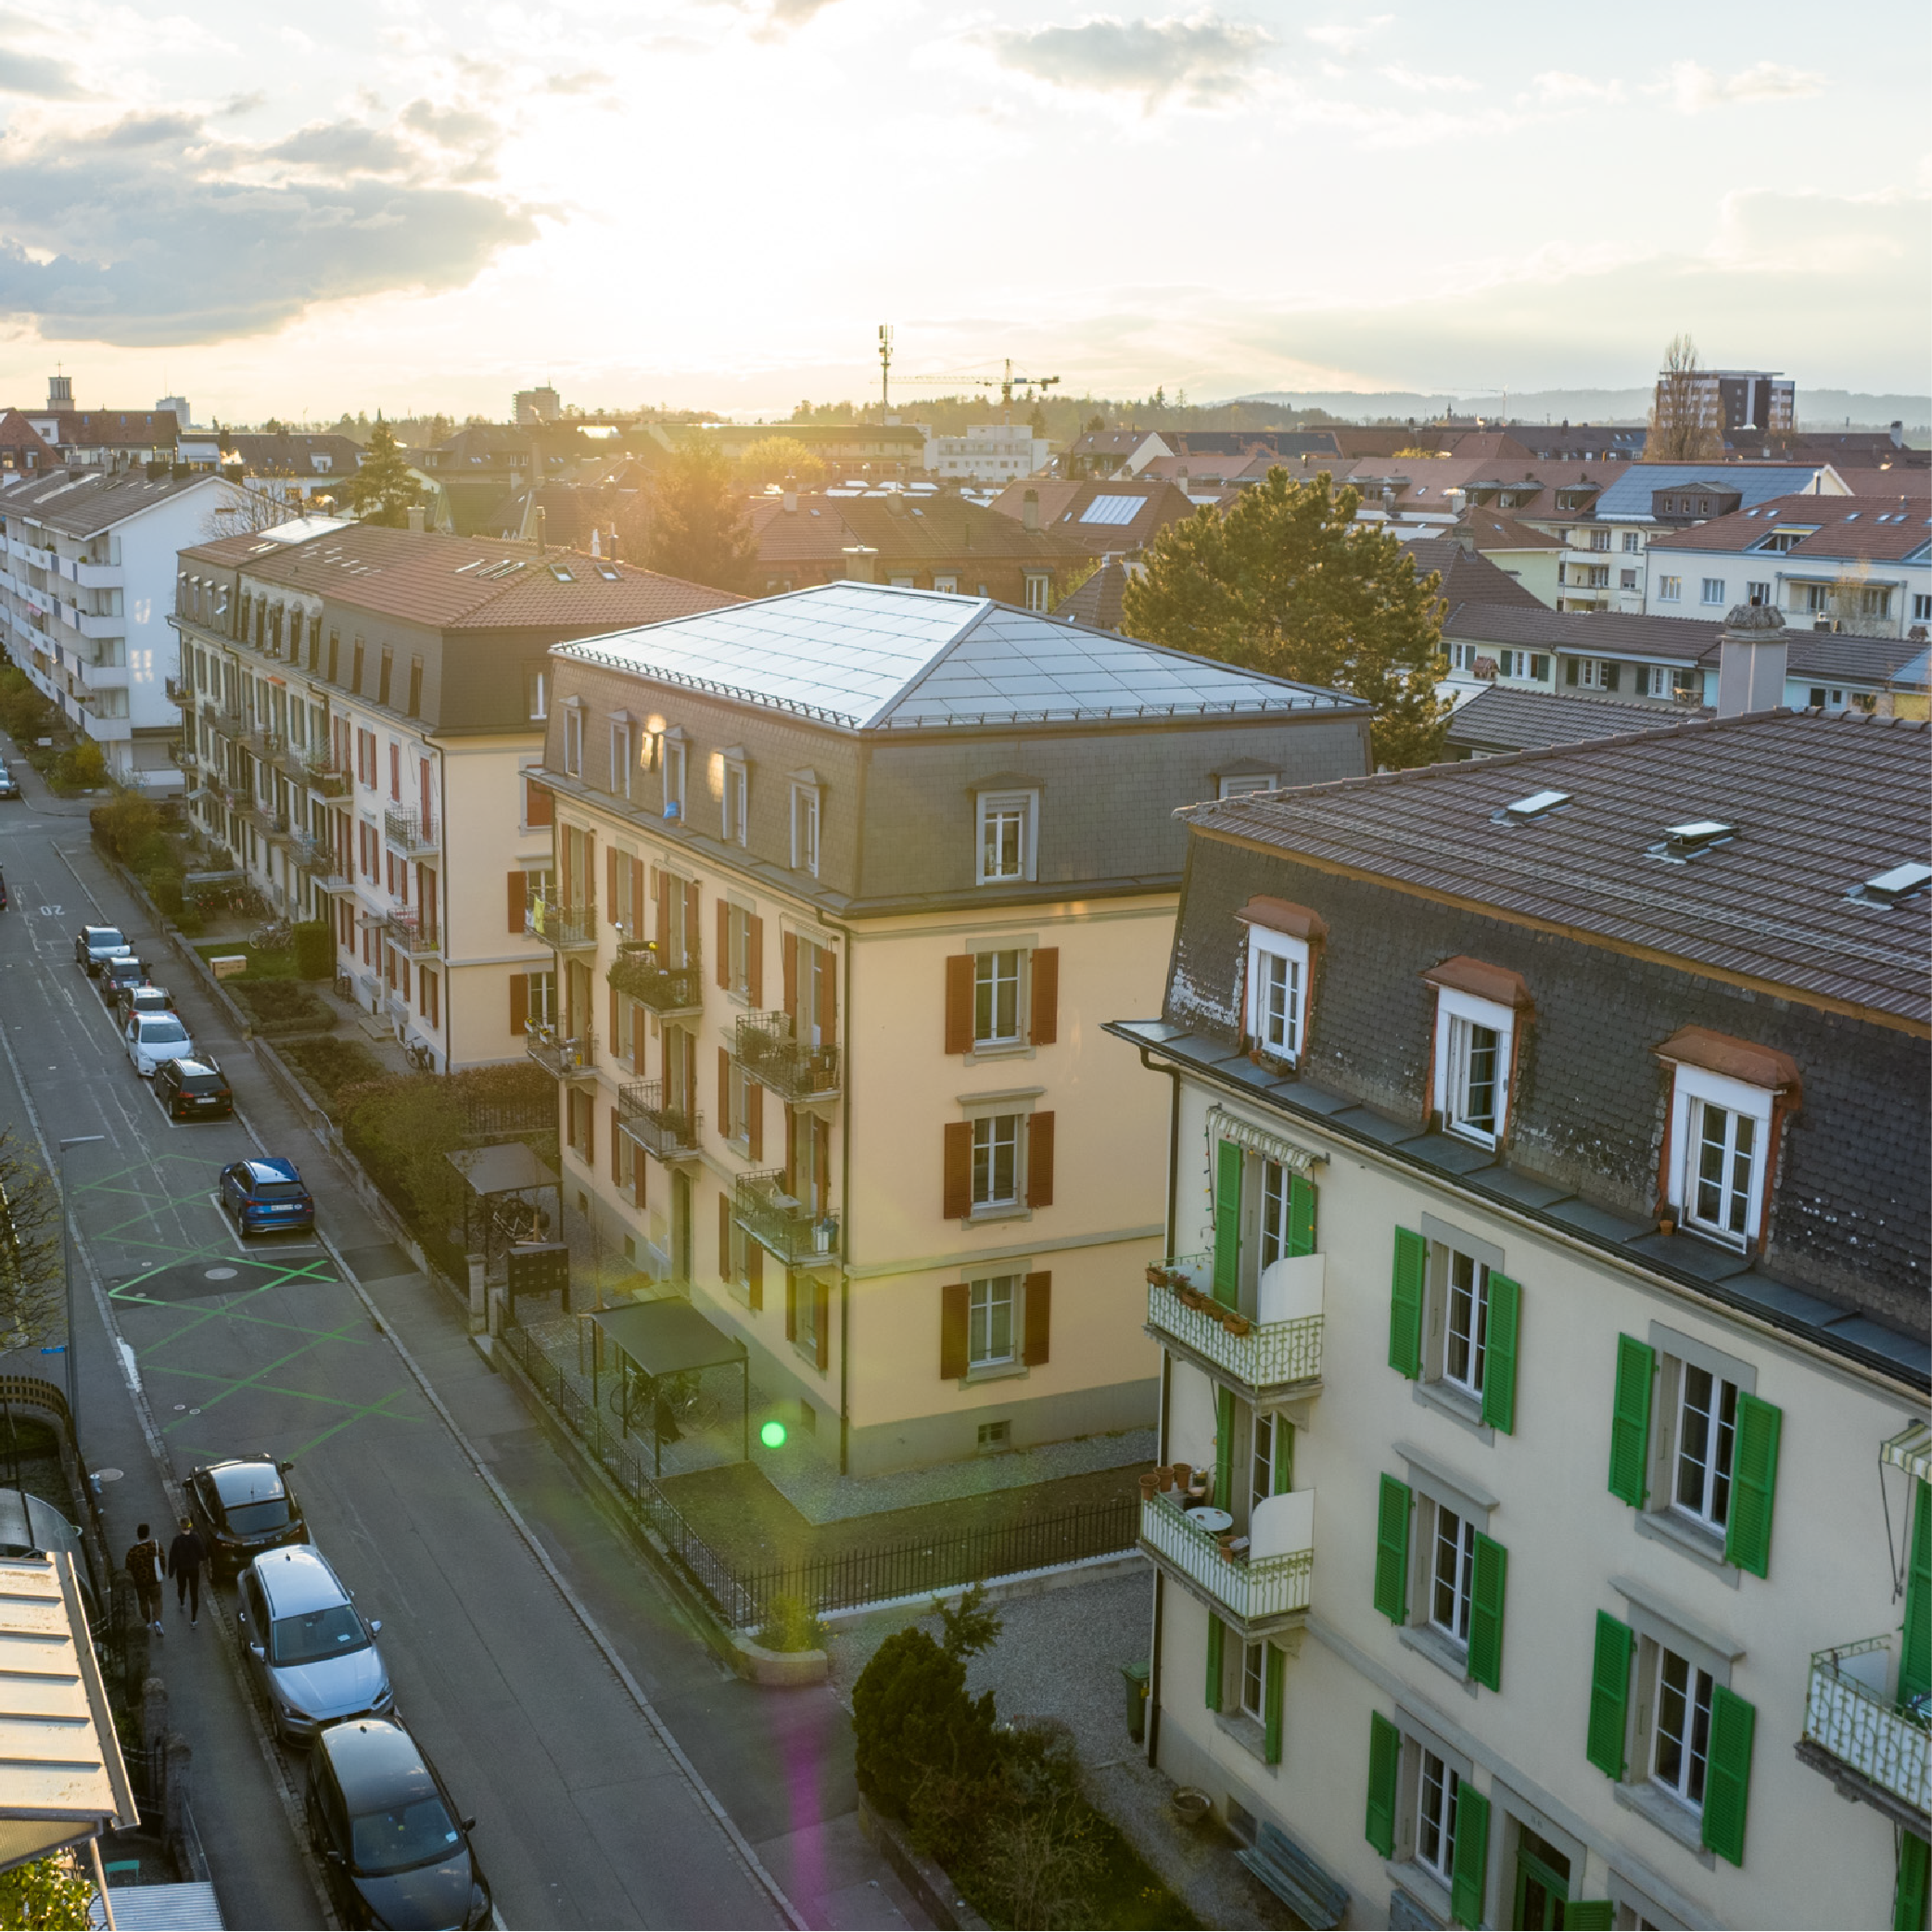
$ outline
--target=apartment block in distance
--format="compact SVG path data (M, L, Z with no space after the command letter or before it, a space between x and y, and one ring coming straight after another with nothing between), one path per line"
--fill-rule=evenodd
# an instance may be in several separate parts
M525 930L525 902L547 883L549 792L525 779L541 755L550 693L548 648L557 641L731 603L730 595L583 554L313 518L183 549L171 602L181 642L184 720L181 756L197 776L197 820L280 911L335 924L339 969L367 1011L388 1014L397 1035L443 1070L512 1060L525 1050L519 989L546 956Z
M1163 1346L1162 1481L1143 1501L1141 1544L1155 1562L1151 1760L1210 1795L1251 1869L1311 1926L1926 1926L1932 1587L1926 1191L1932 898L1925 810L1932 740L1923 723L1769 711L1197 808L1163 1015L1112 1029L1177 1087L1169 1256L1145 1290L1144 1321ZM1751 663L1732 654L1721 710L1752 694Z
M559 1079L566 1197L596 1218L605 1241L747 1344L759 1388L795 1417L792 1448L862 1475L1151 1425L1158 1358L1125 1303L1158 1250L1167 1101L1098 1029L1124 998L1158 997L1185 843L1174 811L1188 802L1365 769L1367 719L1361 702L1099 633L982 599L845 581L558 648L542 780L555 792L553 890L531 898L529 929L554 947L554 973L529 981L529 1051Z

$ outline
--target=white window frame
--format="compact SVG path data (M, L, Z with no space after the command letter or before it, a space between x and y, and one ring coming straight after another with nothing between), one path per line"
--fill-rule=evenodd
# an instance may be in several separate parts
M614 794L629 799L631 795L632 744L632 728L629 720L613 718L610 728L610 790Z
M791 790L791 868L817 877L820 870L821 830L821 800L820 788L813 784L794 782Z
M981 793L977 797L975 814L975 883L982 885L1028 883L1036 879L1039 795L1036 790ZM991 872L987 870L989 824L994 821L1017 813L1020 819L1017 871Z
M1762 1224L1774 1097L1770 1091L1705 1069L1680 1064L1674 1070L1671 1113L1671 1144L1668 1192L1684 1230L1738 1250L1748 1248ZM1710 1106L1752 1119L1755 1128L1743 1230L1735 1232L1699 1214L1698 1185L1702 1149L1703 1111Z
M1251 1439L1250 1488L1250 1513L1256 1505L1274 1496L1278 1430L1292 1429L1288 1417L1271 1411L1258 1410L1253 1414Z
M958 594L958 578L956 575L947 575L943 574L934 576L933 587L934 591L954 594Z
M534 722L548 720L549 677L547 664L526 670L526 708L527 720Z
M688 805L688 748L682 738L667 735L663 749L663 818L685 822Z
M1674 1414L1671 1417L1669 1486L1669 1509L1705 1531L1722 1537L1728 1527L1730 1504L1735 1494L1737 1399L1742 1391L1739 1383L1705 1364L1678 1359L1671 1380ZM1693 1414L1704 1418L1702 1454L1693 1457L1688 1447ZM1685 1475L1695 1475L1697 1494L1687 1501L1683 1494Z
M1444 1131L1493 1150L1506 1135L1510 1102L1515 1017L1514 1010L1449 987L1438 987L1434 1050L1434 1094ZM1493 1131L1482 1128L1468 1117L1467 1109L1471 1042L1467 1028L1486 1027L1496 1035Z
M1648 1684L1652 1700L1647 1774L1650 1784L1694 1815L1701 1816L1708 1789L1708 1761L1715 1676L1696 1660L1659 1643L1655 1645ZM1668 1736L1665 1720L1667 1684L1672 1663L1683 1667L1684 1691L1670 1694L1682 1697L1684 1705L1684 1735L1674 1740L1682 1754L1675 1777L1667 1774L1662 1768ZM1697 1747L1701 1722L1702 1749Z
M1621 549L1625 553L1637 553L1641 548L1640 535L1634 531L1626 531L1622 533Z
M1476 1540L1480 1526L1475 1519L1428 1498L1424 1620L1429 1627L1460 1649L1467 1650L1472 1601ZM1441 1613L1442 1597L1446 1591L1449 1599L1447 1621Z
M575 701L566 701L564 710L563 726L563 757L565 773L569 776L580 777L582 773L584 746L584 711L581 704Z
M748 765L743 760L731 759L724 761L722 772L722 833L724 842L744 847L748 841L749 777Z
M1932 621L1932 593L1913 592L1912 596L1912 622Z
M1700 602L1708 606L1723 604L1725 597L1725 579L1719 578L1703 578L1700 584Z
M1022 1278L1017 1273L976 1277L968 1282L969 1330L968 1361L969 1373L1008 1366L1020 1360L1019 1328L1023 1291ZM998 1318L1004 1312L1005 1345L1003 1353L996 1348Z
M1257 1197L1258 1270L1262 1270L1288 1255L1294 1170L1263 1153L1252 1157L1259 1162L1260 1182Z
M1024 1043L1026 1030L1025 997L1028 963L1027 949L1023 947L984 949L973 954L973 1046L975 1050L1012 1047ZM998 1031L1001 989L1010 986L1011 1026L1010 1031ZM981 1030L982 992L985 993L992 1031ZM1010 974L1001 972L1000 961L1011 960Z
M1050 596L1050 574L1044 572L1027 572L1024 576L1024 606L1028 611L1044 614L1049 610Z
M1250 926L1248 946L1246 1032L1252 1046L1285 1064L1297 1064L1303 1051L1312 958L1310 942L1264 927ZM1277 988L1283 997L1277 1002L1273 996Z
M1238 1692L1238 1705L1241 1713L1258 1723L1265 1723L1265 1640L1243 1644L1239 1659L1239 1683Z
M1659 578L1658 595L1659 602L1682 602L1682 578L1674 575L1664 575Z
M1453 1881L1454 1850L1460 1774L1445 1759L1424 1744L1419 1746L1416 1789L1414 1862L1447 1888ZM1432 1859L1425 1849L1425 1835L1432 1829L1438 1839L1437 1857Z
M1024 1156L1029 1117L1024 1112L981 1114L972 1120L972 1147L970 1188L970 1208L972 1214L1000 1214L1023 1207L1025 1197ZM1000 1149L1010 1140L1011 1193L996 1193Z
M1278 790L1279 777L1278 772L1230 774L1218 779L1217 794L1218 799L1225 800Z
M1481 1404L1486 1373L1491 1268L1488 1263L1467 1250L1451 1245L1444 1247L1443 1275L1443 1354L1440 1380ZM1467 1350L1460 1373L1453 1363L1457 1349ZM1458 1327L1458 1310L1467 1306L1467 1325ZM1469 1275L1467 1285L1458 1280L1459 1270L1466 1265Z

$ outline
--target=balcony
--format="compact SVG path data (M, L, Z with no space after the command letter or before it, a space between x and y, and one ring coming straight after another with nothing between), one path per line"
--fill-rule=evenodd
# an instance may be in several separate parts
M194 701L194 691L185 681L176 676L165 679L164 687L168 699L181 707L191 706Z
M385 812L385 840L388 845L411 856L436 851L439 843L432 830L424 826L419 814L414 808L390 805Z
M332 756L324 752L311 751L304 754L300 761L303 777L309 788L324 797L337 798L348 796L350 788L350 775L336 763Z
M759 1085L793 1102L835 1098L840 1090L839 1049L835 1046L809 1046L795 1039L791 1016L782 1011L740 1017L736 1029L736 1057Z
M588 1028L574 1036L566 1036L555 1025L531 1021L526 1024L526 1049L527 1056L559 1080L573 1081L593 1077L595 1036Z
M81 671L82 681L90 691L126 690L130 688L131 675L129 667L125 664L83 663Z
M540 895L531 896L527 903L525 932L559 950L594 949L596 942L594 908L587 905L566 906Z
M171 742L168 752L172 762L182 770L194 771L199 765L198 754L193 747L178 740Z
M619 1090L618 1127L646 1152L667 1163L699 1157L703 1115L681 1108L666 1106L662 1081L629 1083Z
M1149 1270L1147 1328L1155 1340L1211 1372L1239 1382L1252 1400L1319 1384L1322 1369L1321 1256L1311 1255L1271 1265L1257 1292L1269 1320L1255 1319L1215 1302L1212 1290L1213 1255L1202 1253L1171 1259Z
M299 869L316 880L325 891L348 890L350 883L340 871L336 853L329 843L304 833L297 833L292 841L293 857Z
M392 912L384 919L383 929L387 941L412 959L436 958L441 954L439 933L433 927L426 928L415 913Z
M835 1213L816 1214L786 1190L786 1176L782 1169L739 1177L734 1189L733 1217L737 1224L788 1266L836 1262L840 1225Z
M1801 1760L1832 1779L1841 1796L1864 1800L1907 1828L1923 1835L1932 1802L1932 1711L1922 1697L1901 1708L1896 1697L1899 1637L1891 1633L1813 1654L1811 1664L1804 1733L1795 1750Z
M686 963L678 967L663 964L655 941L623 947L609 970L607 979L613 989L663 1015L697 1010L703 1004L701 960L693 947Z
M1217 1536L1198 1526L1165 1492L1143 1499L1138 1540L1141 1547L1166 1571L1225 1620L1235 1623L1249 1642L1304 1618L1310 1603L1313 1559L1312 1536L1314 1491L1303 1491L1270 1498L1256 1509L1281 1505L1293 1506L1277 1513L1296 1547L1264 1556L1240 1553L1228 1546L1236 1539L1230 1534Z

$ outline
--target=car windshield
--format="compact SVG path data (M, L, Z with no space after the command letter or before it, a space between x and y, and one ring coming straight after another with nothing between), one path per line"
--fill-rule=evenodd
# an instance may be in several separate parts
M89 934L89 945L95 949L126 944L121 933L118 929L105 928L95 928Z
M298 1201L303 1198L305 1190L299 1182L283 1180L257 1182L253 1190L254 1198L262 1201Z
M358 1871L370 1875L393 1873L455 1856L462 1843L461 1836L439 1797L429 1796L402 1802L393 1809L371 1811L352 1818L352 1862Z
M275 1620L272 1625L269 1644L270 1660L278 1665L303 1665L316 1662L365 1646L369 1639L358 1616L349 1604L341 1604Z
M257 1534L286 1527L290 1519L288 1504L286 1495L278 1498L227 1506L224 1512L228 1526L234 1532L244 1535Z
M140 1036L143 1044L163 1045L185 1043L189 1036L178 1021L164 1017L143 1020Z

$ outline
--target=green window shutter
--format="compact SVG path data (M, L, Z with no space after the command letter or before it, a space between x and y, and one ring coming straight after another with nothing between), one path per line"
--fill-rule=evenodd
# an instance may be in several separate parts
M1476 1535L1468 1648L1468 1674L1472 1681L1493 1691L1499 1691L1507 1561L1507 1549L1480 1532Z
M1233 1443L1235 1430L1235 1399L1231 1391L1216 1389L1216 1430L1214 1506L1225 1511L1231 1509Z
M1399 1227L1395 1231L1390 1328L1389 1365L1413 1380L1420 1373L1424 1280L1427 1263L1427 1243L1418 1232Z
M1614 1901L1607 1900L1570 1900L1564 1903L1562 1924L1570 1932L1611 1932L1614 1923Z
M1932 1869L1932 1849L1926 1841L1908 1832L1901 1832L1894 1898L1893 1932L1926 1932L1929 1873Z
M1372 1712L1368 1783L1366 1799L1365 1835L1368 1842L1385 1860L1393 1856L1395 1815L1401 1738L1396 1726L1379 1712Z
M1374 1583L1374 1608L1398 1625L1405 1622L1411 1493L1409 1487L1385 1473L1380 1479Z
M1519 1282L1493 1271L1488 1277L1489 1302L1482 1410L1484 1423L1506 1435L1514 1431L1518 1351L1521 1290Z
M1586 1749L1587 1760L1613 1780L1621 1782L1626 1769L1625 1748L1631 1667L1634 1634L1631 1627L1599 1610L1596 1619Z
M1225 1627L1219 1618L1210 1613L1208 1623L1206 1671L1204 1690L1206 1709L1214 1711L1222 1710L1222 1697Z
M1920 1481L1914 1484L1914 1512L1906 1591L1898 1697L1900 1703L1932 1687L1932 1485Z
M1641 1507L1646 1496L1646 1475L1649 1451L1649 1430L1655 1353L1649 1346L1627 1335L1619 1336L1608 1479L1608 1491L1634 1507Z
M1460 1780L1455 1806L1455 1835L1451 1890L1451 1915L1464 1927L1479 1927L1482 1921L1486 1885L1490 1801L1465 1780Z
M1225 1140L1218 1143L1214 1201L1214 1233L1213 1290L1215 1299L1229 1307L1237 1305L1239 1288L1239 1261L1244 1150L1235 1142Z
M1317 1191L1314 1183L1298 1172L1290 1176L1289 1228L1286 1253L1292 1258L1314 1253L1316 1245L1316 1221Z
M1274 1419L1274 1451L1273 1493L1277 1494L1288 1493L1292 1488L1294 1426L1287 1418L1277 1413Z
M1278 1764L1281 1759L1285 1656L1275 1645L1264 1646L1264 1758L1269 1765Z
M1767 1577L1782 1415L1781 1408L1741 1391L1738 1395L1733 1482L1725 1540L1725 1559L1760 1578Z
M1719 1684L1713 1691L1702 1826L1702 1844L1735 1865L1742 1865L1755 1722L1755 1706Z

